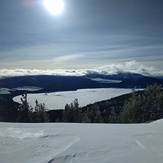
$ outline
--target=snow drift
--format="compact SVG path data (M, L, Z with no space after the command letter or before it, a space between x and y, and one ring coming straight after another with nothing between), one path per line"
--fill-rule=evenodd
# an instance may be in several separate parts
M140 124L56 124L58 123L50 124L22 124L0 123L0 162L5 163L10 163L8 162L17 163L84 163L131 163L162 163L163 161L163 120L160 120L152 123Z

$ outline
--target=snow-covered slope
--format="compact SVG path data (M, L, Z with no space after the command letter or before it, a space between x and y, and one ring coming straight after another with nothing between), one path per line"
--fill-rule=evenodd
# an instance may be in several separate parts
M160 120L152 123L142 124L56 124L58 123L50 124L22 124L0 123L0 162L3 163L71 163L163 163L163 120Z

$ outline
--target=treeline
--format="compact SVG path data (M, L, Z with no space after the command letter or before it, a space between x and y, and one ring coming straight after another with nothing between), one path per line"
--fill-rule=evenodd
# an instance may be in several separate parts
M85 123L101 123L102 121L101 113L98 106L96 106L92 108L90 109L92 110L89 110L83 111L81 107L79 107L78 99L75 99L74 102L68 105L67 103L63 112L63 122L68 122Z
M96 104L89 106L83 108L79 107L78 101L79 100L75 99L74 103L69 104L66 104L65 109L63 111L63 122L67 122L84 123L119 123L120 121L120 114L116 113L116 109L112 106L111 108L108 108L109 112L100 108L98 104Z
M144 122L151 121L163 118L163 93L161 85L154 84L154 85L149 86L140 94L138 94L134 91L131 98L125 102L123 109L120 115L120 118L121 122L128 123L139 123Z
M35 103L35 107L31 107L28 102L27 99L27 94L23 94L21 98L21 103L23 103L19 106L18 111L17 121L20 122L49 122L49 119L47 113L46 114L45 104L39 103L38 102L36 99Z
M149 86L143 91L136 92L133 90L131 97L126 100L126 98L123 102L123 105L116 100L116 105L114 104L114 100L110 103L105 102L101 102L82 108L79 107L78 100L76 99L73 104L72 102L70 105L66 105L64 110L63 113L63 121L66 122L72 122L93 123L141 123L149 121L151 121L163 118L163 95L162 86L160 85L155 84L150 86ZM102 107L103 104L105 104L105 107Z
M128 94L107 100L88 105L84 107L80 107L78 100L79 99L75 99L71 104L66 104L64 110L49 110L51 111L46 110L46 104L40 103L36 100L34 107L30 106L27 100L27 95L23 94L21 98L21 104L16 104L12 102L10 96L8 102L4 98L0 99L2 102L3 100L2 107L0 104L0 121L26 122L57 122L90 123L140 123L159 119L163 117L163 96L162 85L155 84L148 87L142 91L137 91L137 92L133 90L132 94ZM3 109L5 105L12 109ZM11 105L6 105L9 103Z

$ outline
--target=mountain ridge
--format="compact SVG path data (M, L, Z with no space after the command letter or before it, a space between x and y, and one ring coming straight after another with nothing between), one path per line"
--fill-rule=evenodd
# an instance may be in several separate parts
M144 76L140 74L132 73L120 73L112 75L107 75L95 73L89 73L91 74L87 74L84 76L71 76L51 75L39 75L23 76L9 77L11 78L0 79L0 88L4 88L13 89L20 87L39 87L43 89L35 91L33 92L35 93L62 91L68 91L80 89L93 88L144 88L149 85L151 85L155 83L163 85L163 79L160 77L154 77ZM101 82L94 80L95 79L99 78ZM111 81L107 83L106 79ZM27 89L26 92L28 92Z

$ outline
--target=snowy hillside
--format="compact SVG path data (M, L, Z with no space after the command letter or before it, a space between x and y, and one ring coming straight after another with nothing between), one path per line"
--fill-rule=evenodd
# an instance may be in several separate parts
M142 163L163 163L163 120L160 120L152 123L142 124L56 124L58 123L50 124L22 124L0 123L0 162L3 163L71 163Z

